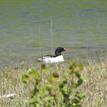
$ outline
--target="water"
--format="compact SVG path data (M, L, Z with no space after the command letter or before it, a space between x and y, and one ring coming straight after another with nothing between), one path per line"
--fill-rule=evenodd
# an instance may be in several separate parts
M93 55L97 51L103 52L107 53L107 1L105 0L60 0L62 1L54 0L53 1L47 0L17 0L4 0L0 1L0 64L1 66L11 64L19 63L23 61L31 63L35 62L36 58L41 56L47 53L52 53L57 46L68 47L71 51L64 55L67 59L72 58L84 55L87 57L91 54ZM50 19L52 19L52 26L51 26L50 22L51 23Z

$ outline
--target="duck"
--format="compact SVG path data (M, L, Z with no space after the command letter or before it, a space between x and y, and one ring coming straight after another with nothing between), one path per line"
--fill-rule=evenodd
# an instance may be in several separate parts
M38 61L43 62L45 64L59 63L64 61L64 56L63 58L62 52L66 51L66 48L61 47L57 47L55 50L55 55L48 55L41 57L43 58L38 58Z

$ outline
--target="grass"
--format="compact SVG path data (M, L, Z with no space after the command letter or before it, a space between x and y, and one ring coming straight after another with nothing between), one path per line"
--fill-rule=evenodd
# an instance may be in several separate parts
M101 61L98 63L97 64L94 60L92 61L93 60L89 61L89 65L86 67L83 75L86 75L87 79L88 78L86 82L82 88L83 88L83 89L86 93L87 98L85 100L84 105L87 105L87 107L106 107L107 103L107 62L103 62Z
M93 60L89 60L88 63L88 65L84 67L84 71L82 73L83 76L86 77L86 81L82 84L81 89L83 91L86 93L86 97L82 103L83 107L106 107L107 103L107 62L101 61L99 62L101 63L97 63ZM28 100L29 96L30 93L33 87L33 85L29 86L24 85L21 80L21 76L25 73L28 68L32 68L32 66L20 65L19 65L15 67L7 67L3 68L0 72L0 95L2 95L12 93L16 93L17 95L13 98L0 98L0 107L24 107L27 100ZM67 69L68 66L64 66L63 70L64 69Z

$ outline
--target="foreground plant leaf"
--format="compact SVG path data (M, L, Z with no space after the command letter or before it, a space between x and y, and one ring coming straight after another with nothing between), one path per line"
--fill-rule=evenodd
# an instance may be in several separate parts
M34 84L34 88L31 93L31 98L30 96L29 104L26 105L29 107L82 107L81 104L81 102L84 98L84 94L82 94L82 91L77 91L81 85L82 85L84 80L83 79L81 75L82 69L83 71L83 67L82 65L75 62L71 63L68 69L63 69L65 70L59 69L55 69L50 66L47 66L47 67L43 65L41 66L40 70L31 69L27 70L27 71L22 77L22 79L25 83L28 82L28 81L33 83Z

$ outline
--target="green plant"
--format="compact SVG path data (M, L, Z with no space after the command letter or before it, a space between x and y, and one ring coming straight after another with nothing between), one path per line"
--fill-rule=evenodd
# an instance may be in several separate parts
M40 70L30 69L24 74L22 76L22 80L25 84L29 84L30 87L31 82L33 85L33 90L31 91L31 95L29 101L27 105L29 107L82 107L81 105L81 101L85 98L84 93L78 88L82 85L83 81L81 74L82 69L83 71L83 66L80 64L73 62L71 62L68 69L62 70L59 68L60 69L55 69L51 67L50 66L46 67L43 65L41 65L41 69Z

